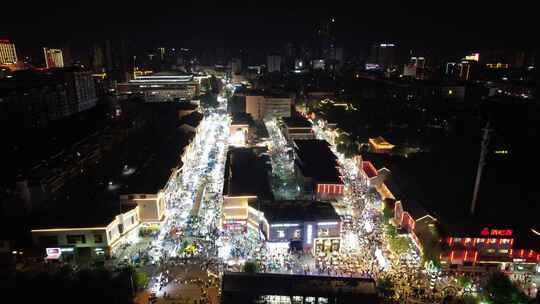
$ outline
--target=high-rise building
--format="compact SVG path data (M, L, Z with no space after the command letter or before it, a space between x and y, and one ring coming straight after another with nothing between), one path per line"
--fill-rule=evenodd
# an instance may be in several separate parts
M91 108L95 106L98 99L96 93L95 84L90 71L85 70L78 68L67 68L63 69L53 70L57 80L59 80L65 84L67 96L70 102L71 110L70 108L71 113L77 113Z
M267 70L269 73L276 72L280 72L281 70L281 56L277 55L269 55L267 58Z
M294 67L295 60L295 56L296 54L294 45L292 43L288 43L284 45L282 63L283 68L285 71L289 71L293 69Z
M15 45L8 40L6 39L0 39L0 63L3 64L15 64L17 61L17 56L16 52Z
M411 57L410 59L410 63L415 65L416 67L420 68L424 68L425 66L425 57Z
M242 70L242 60L239 58L232 58L231 63L231 72L234 76L235 75L241 74Z
M64 67L64 62L62 50L60 49L44 47L43 48L45 63L47 68L57 68Z
M368 61L373 64L377 64L385 69L390 69L396 65L396 45L392 43L379 43L381 44L376 44L371 47L370 55Z
M315 53L314 56L320 58L326 59L330 58L331 54L331 49L334 48L335 40L334 32L335 22L335 17L327 19L319 25L316 35L315 50L314 48Z
M425 57L420 57L412 56L414 57L410 57L409 63L404 65L403 72L403 76L406 76L411 77L417 79L424 79Z
M334 70L339 70L343 64L344 57L343 52L343 48L341 47L335 47L333 44L330 49L329 56L327 59L329 69Z
M9 118L12 122L26 128L41 128L45 126L51 121L61 119L91 108L96 105L97 100L94 82L90 72L82 69L73 67L74 68L57 68L43 71L25 70L14 72L12 78L1 81L3 90L0 94L0 98L5 106Z
M91 58L91 67L94 72L103 72L105 64L104 63L104 59L103 48L98 44L94 44L92 51Z
M128 55L127 44L125 40L106 40L104 44L104 64L106 71L111 79L121 82L124 82L130 79L132 74L133 68L133 57Z

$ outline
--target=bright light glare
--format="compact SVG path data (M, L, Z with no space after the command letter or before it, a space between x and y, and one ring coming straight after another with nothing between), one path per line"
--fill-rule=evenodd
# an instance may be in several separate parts
M245 135L243 130L236 130L238 131L234 131L229 137L229 144L235 146L245 146Z

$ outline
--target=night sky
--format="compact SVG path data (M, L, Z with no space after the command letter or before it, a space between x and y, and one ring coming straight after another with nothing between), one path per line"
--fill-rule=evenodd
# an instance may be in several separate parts
M350 49L362 48L376 41L392 41L419 47L464 50L487 47L528 47L535 43L532 35L535 28L534 9L525 1L511 1L512 5L499 6L494 2L480 1L487 4L469 3L474 1L434 1L426 2L410 1L402 2L380 1L328 2L326 7L316 6L315 2L275 1L258 3L254 1L241 2L204 0L200 1L121 1L84 1L80 4L44 1L20 6L10 3L3 14L0 36L13 40L19 48L39 47L47 44L68 42L75 44L106 38L124 38L137 41L139 47L148 48L160 45L172 45L205 48L220 46L230 49L250 48L263 50L278 49L286 42L300 43L309 39L313 34L318 23L326 18L335 17L338 42Z

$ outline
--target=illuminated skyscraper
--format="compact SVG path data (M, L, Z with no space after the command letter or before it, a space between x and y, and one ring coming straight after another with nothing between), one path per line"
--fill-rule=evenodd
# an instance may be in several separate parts
M48 68L55 68L64 67L64 64L63 53L61 49L57 49L44 47L43 49L46 66Z
M16 52L15 45L8 40L6 39L0 39L0 63L5 64L13 64L17 62L17 56Z

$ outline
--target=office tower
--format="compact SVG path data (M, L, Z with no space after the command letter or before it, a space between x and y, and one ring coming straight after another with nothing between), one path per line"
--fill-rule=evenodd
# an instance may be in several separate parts
M64 67L64 62L63 53L61 49L43 47L44 56L45 62L47 68L57 68Z
M242 68L242 60L239 58L232 58L231 63L231 73L235 75L241 74Z
M17 56L16 52L15 45L8 40L6 39L0 39L0 63L3 64L13 64L17 62Z
M293 69L294 68L295 56L296 54L294 45L291 43L286 43L283 49L282 63L284 71L289 71Z
M394 67L396 63L396 45L392 43L379 43L381 44L376 44L371 47L370 54L368 62L373 64L377 64L383 68L388 69Z
M104 61L105 62L104 58L103 49L100 44L95 43L92 50L91 61L91 67L94 72L103 72L105 65Z
M269 73L276 72L280 72L281 70L281 56L277 55L269 55L267 58L267 70Z

